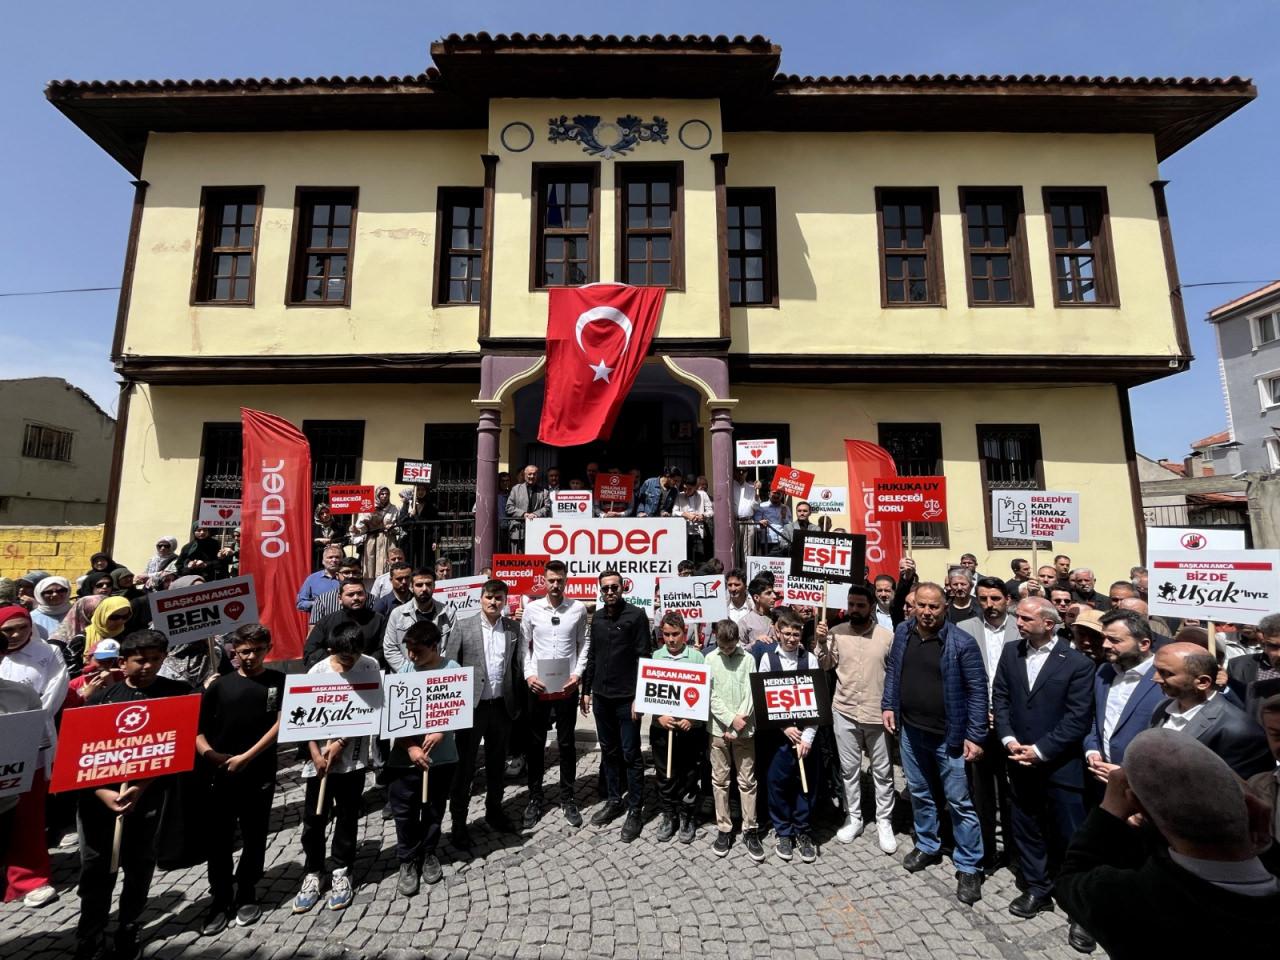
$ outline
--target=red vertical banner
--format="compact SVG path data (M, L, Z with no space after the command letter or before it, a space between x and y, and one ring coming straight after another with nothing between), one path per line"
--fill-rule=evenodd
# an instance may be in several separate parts
M866 564L868 568L868 578L872 580L880 574L887 574L897 579L902 551L901 523L876 517L874 492L876 478L897 477L896 465L888 452L878 445L864 441L845 439L845 443L850 499L850 533L866 535Z
M240 574L253 574L261 622L271 630L273 646L268 660L288 660L301 658L307 630L307 614L296 609L296 594L310 572L312 499L310 450L306 437L291 423L274 415L242 407L243 455L241 554Z

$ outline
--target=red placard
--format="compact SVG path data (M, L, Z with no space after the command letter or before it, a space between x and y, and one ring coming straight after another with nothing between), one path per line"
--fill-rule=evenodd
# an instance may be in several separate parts
M623 503L631 503L634 496L634 478L628 474L605 474L601 473L596 476L594 487L594 491L596 502Z
M880 477L874 480L873 507L876 518L902 522L942 522L947 519L946 504L946 481L944 476Z
M779 466L775 471L771 489L781 491L789 496L803 499L808 498L816 476L811 473L786 466Z
M511 598L523 595L543 595L546 591L544 572L545 565L550 561L550 555L506 554L495 554L492 561L494 578L507 583Z
M371 485L337 485L329 487L329 506L331 514L352 514L372 512L375 506L375 488Z
M194 766L195 744L201 699L199 695L140 700L73 709L64 712L50 785L52 793L157 777L189 771Z

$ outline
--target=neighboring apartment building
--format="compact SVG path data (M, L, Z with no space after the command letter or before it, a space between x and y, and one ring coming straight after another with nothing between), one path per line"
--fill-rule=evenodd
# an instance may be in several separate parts
M116 422L83 391L59 377L0 380L0 436L3 440L3 451L0 455L0 525L99 525L105 521Z
M1234 470L1219 468L1215 472L1280 472L1280 282L1274 282L1214 309L1207 316L1216 333L1223 387L1225 395L1230 439L1236 445L1229 461Z
M1140 509L1127 388L1184 370L1191 357L1158 164L1255 97L1248 80L931 76L802 77L778 73L781 49L764 38L479 36L434 42L432 68L418 77L51 83L47 98L138 179L113 359L124 383L109 535L122 555L142 555L154 536L185 527L200 496L237 493L241 404L289 417L313 438L317 490L330 481L390 482L397 456L434 459L455 511L477 510L476 557L490 556L497 470L555 461L571 477L590 459L653 475L664 461L710 475L717 515L728 518L733 438L777 437L784 459L828 484L845 484L843 438L877 440L897 457L901 473L947 474L950 521L914 532L917 558L931 570L968 549L995 570L1026 545L992 538L987 511L993 488L1080 490L1084 541L1073 551L1105 571L1126 570L1140 555ZM608 443L554 452L537 444L549 287L611 280L663 285L668 289L658 337Z

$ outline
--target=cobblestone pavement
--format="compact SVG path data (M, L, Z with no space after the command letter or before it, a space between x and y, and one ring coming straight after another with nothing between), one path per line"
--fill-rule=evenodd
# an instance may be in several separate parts
M632 845L619 840L620 820L606 828L571 828L554 806L535 830L523 836L495 834L482 823L483 797L473 794L471 833L476 844L469 858L443 841L444 879L409 901L397 896L393 822L381 819L382 793L369 777L355 876L356 902L344 912L328 912L322 903L308 915L294 916L288 907L303 877L299 839L302 789L292 751L283 751L262 893L264 917L251 928L230 928L214 939L197 934L209 892L203 867L157 873L144 923L145 956L160 958L388 958L611 958L645 960L675 956L717 958L922 958L1062 958L1079 956L1066 945L1066 919L1058 912L1019 922L1006 912L1018 892L1006 869L986 882L983 901L972 909L956 902L950 863L912 875L901 869L901 859L911 848L907 804L899 803L899 851L891 858L878 851L873 828L849 846L836 843L831 814L815 826L821 855L815 864L779 861L766 839L767 861L752 863L739 842L723 860L711 853L714 825L703 822L694 845L655 843L657 804L646 804L646 829ZM0 957L43 960L66 957L74 946L76 850L54 853L55 880L62 899L38 911L11 904L0 907ZM580 758L576 793L588 820L596 803L597 753ZM504 809L518 823L527 795L524 785L508 781ZM548 800L555 801L557 768L548 758Z

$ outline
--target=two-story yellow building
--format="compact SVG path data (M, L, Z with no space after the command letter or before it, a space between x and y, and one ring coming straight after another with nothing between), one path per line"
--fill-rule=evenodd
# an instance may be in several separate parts
M664 461L710 476L717 514L728 518L733 438L777 437L784 458L827 484L845 484L844 438L872 439L893 452L902 473L945 473L949 487L949 523L916 531L917 560L929 575L965 550L994 572L1027 548L991 537L989 490L1030 486L1081 492L1083 541L1067 551L1113 578L1141 559L1140 506L1127 388L1184 370L1191 359L1158 163L1255 97L1248 80L982 76L800 77L778 73L781 49L764 38L478 36L433 43L434 66L421 76L50 84L48 99L138 179L112 357L123 380L107 532L117 557L138 563L157 536L188 527L199 497L238 494L240 406L264 409L293 420L311 437L317 491L330 482L390 483L399 456L435 460L443 510L476 515L476 561L492 554L497 470L531 462L579 475L588 460L652 475ZM614 280L668 287L655 347L608 443L560 451L538 445L548 287ZM729 524L716 525L718 553L725 557Z

